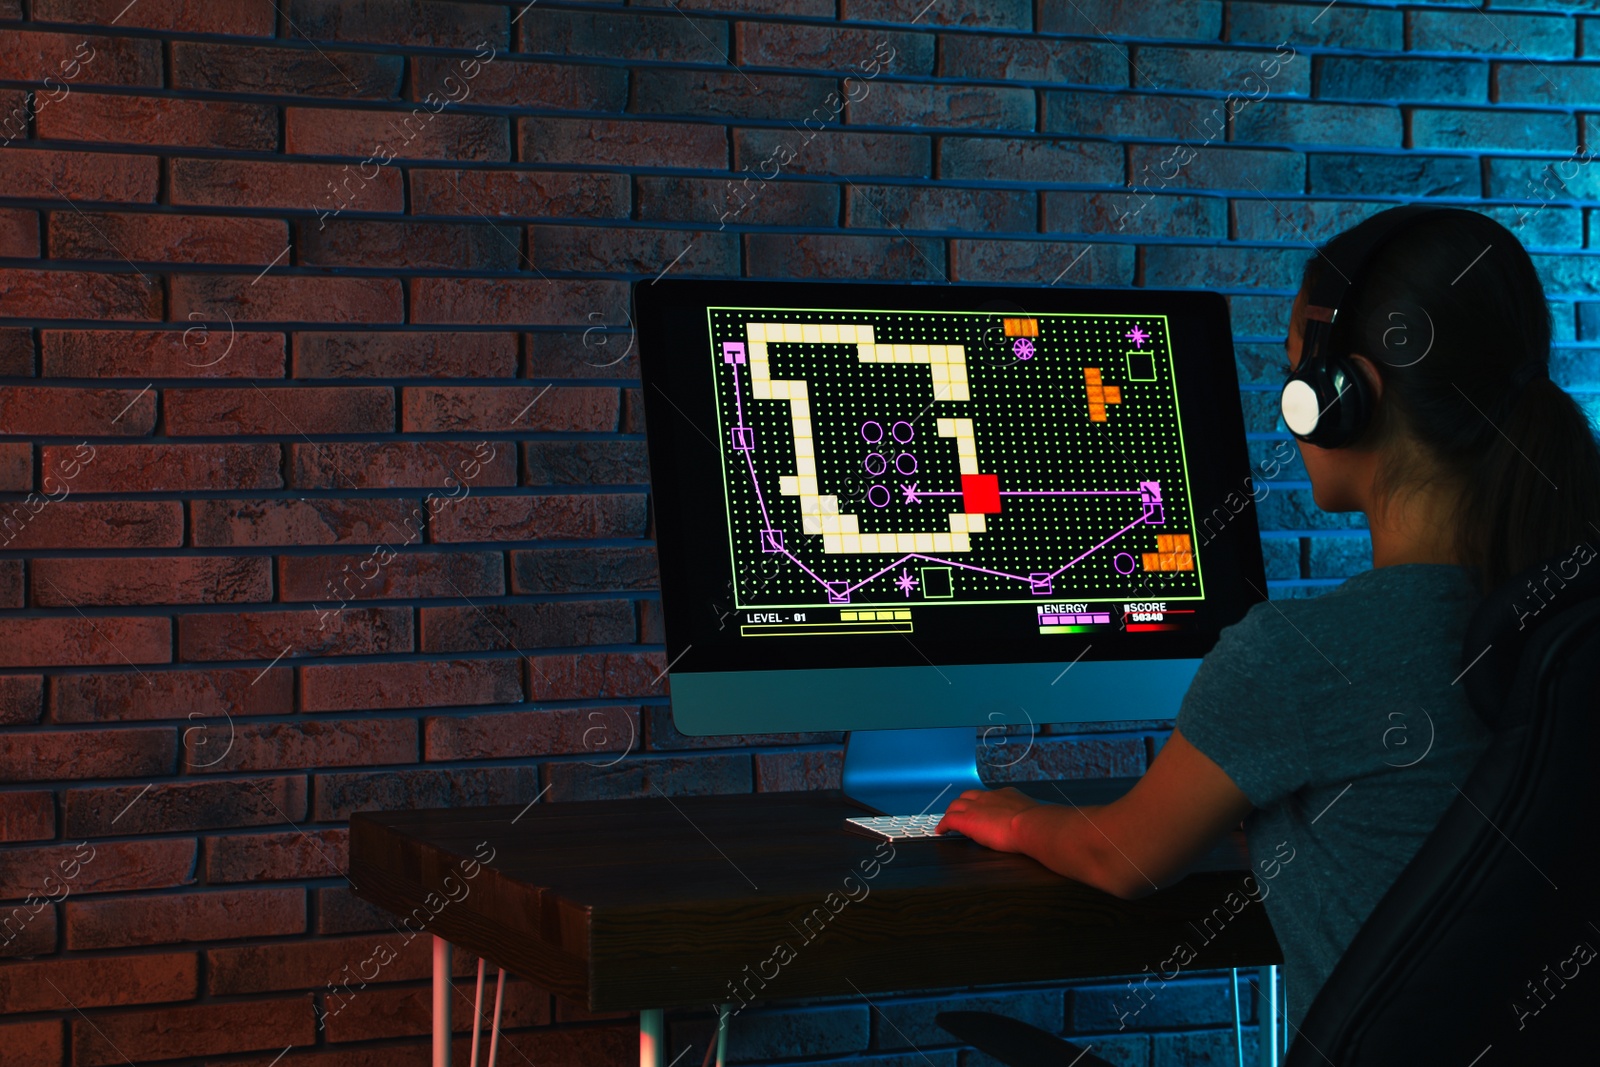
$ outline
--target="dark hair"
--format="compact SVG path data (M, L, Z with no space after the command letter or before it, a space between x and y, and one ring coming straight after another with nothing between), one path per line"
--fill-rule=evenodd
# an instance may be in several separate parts
M1583 410L1548 376L1551 334L1550 307L1529 254L1510 230L1478 212L1452 209L1413 220L1375 251L1341 304L1330 343L1334 351L1361 353L1373 361L1384 384L1384 399L1356 446L1376 446L1411 438L1427 456L1421 464L1404 446L1394 447L1378 477L1383 500L1441 479L1455 495L1457 561L1474 572L1485 593L1522 571L1600 536L1600 449ZM1305 264L1301 290L1308 291L1328 268L1350 273L1351 230L1324 244Z

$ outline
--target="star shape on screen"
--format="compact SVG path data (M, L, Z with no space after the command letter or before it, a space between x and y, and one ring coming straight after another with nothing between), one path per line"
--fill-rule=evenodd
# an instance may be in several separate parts
M1142 347L1144 341L1151 336L1136 325L1125 336L1135 343L1136 347Z
M919 583L911 576L907 570L903 569L899 577L895 580L895 584L902 590L906 597L909 597L912 591Z
M904 502L909 504L920 502L919 492L916 483L901 483L901 490L904 495Z

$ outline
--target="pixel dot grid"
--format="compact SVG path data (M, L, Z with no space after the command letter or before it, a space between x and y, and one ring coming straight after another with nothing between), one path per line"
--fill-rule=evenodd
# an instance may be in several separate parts
M1203 599L1201 564L1190 537L1192 510L1166 318L1160 315L1036 314L1019 317L987 312L712 308L708 309L728 535L737 607L914 606L1028 603L1050 600Z

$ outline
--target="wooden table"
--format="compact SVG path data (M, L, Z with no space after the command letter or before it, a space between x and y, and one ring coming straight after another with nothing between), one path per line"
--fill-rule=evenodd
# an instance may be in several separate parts
M1199 953L1183 970L1277 964L1282 956L1259 902L1232 913L1222 903L1249 871L1242 834L1229 835L1179 883L1138 901L1125 901L1055 874L1029 858L993 852L963 838L886 843L844 830L844 818L865 812L837 790L556 803L480 808L356 813L351 816L350 875L356 894L435 936L435 1063L449 1067L449 952L453 944L594 1011L641 1011L641 1064L660 1063L664 1007L737 1005L762 999L1029 982L1171 970L1175 946L1189 944ZM1061 783L1076 804L1102 803L1126 789L1132 780ZM1047 782L1027 789L1043 799L1063 800Z

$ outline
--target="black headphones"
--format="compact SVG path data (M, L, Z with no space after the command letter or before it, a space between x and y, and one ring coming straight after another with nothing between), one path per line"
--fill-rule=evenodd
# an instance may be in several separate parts
M1374 252L1419 218L1460 209L1405 204L1378 213L1349 230L1349 252L1341 250L1339 263L1323 254L1328 260L1308 295L1300 360L1288 377L1280 396L1280 407L1285 424L1297 439L1324 448L1338 448L1355 440L1371 419L1373 401L1369 384L1348 353L1334 350L1331 341L1340 306Z

